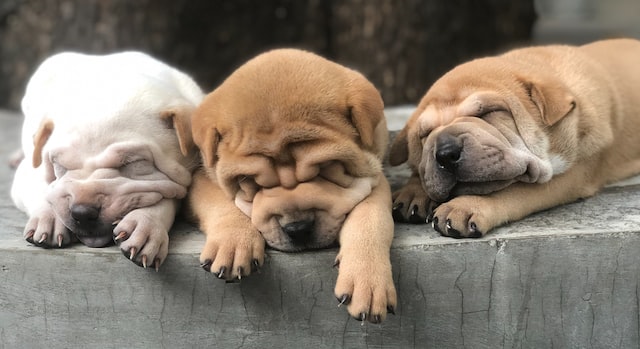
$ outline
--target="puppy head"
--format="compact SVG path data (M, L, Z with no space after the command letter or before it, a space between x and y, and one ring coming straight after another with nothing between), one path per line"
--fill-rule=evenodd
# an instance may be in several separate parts
M25 156L30 156L34 167L41 167L48 186L45 195L57 217L85 244L92 247L101 247L111 242L115 225L131 211L153 205L164 198L183 198L191 180L191 169L197 164L190 135L190 116L202 95L198 87L185 75L147 56L135 53L125 53L107 56L92 56L63 54L44 64L30 82L23 103L25 118L25 133L29 134L29 125L41 122L25 147Z
M454 196L469 194L485 194L502 189L515 182L540 183L547 181L555 174L563 172L574 159L577 136L572 137L569 131L564 138L565 145L560 146L550 141L549 134L558 128L568 129L574 126L575 118L566 118L574 110L575 102L567 87L557 78L546 72L534 70L501 57L493 57L472 61L457 67L438 80L426 94L404 128L393 142L390 152L390 164L395 165L407 161L412 168L418 172L423 181L423 186L429 197L436 202L443 202Z
M308 52L290 49L269 51L251 60L237 70L218 88L206 97L194 114L193 123L194 140L200 149L209 177L220 185L230 198L250 219L272 248L288 251L329 246L335 241L346 216L359 202L369 195L381 170L380 160L386 148L387 132L383 112L383 103L377 90L360 74Z

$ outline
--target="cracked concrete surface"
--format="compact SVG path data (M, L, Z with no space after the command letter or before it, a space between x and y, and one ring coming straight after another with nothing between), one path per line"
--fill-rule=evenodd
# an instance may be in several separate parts
M197 261L203 237L191 226L180 221L173 230L169 257L158 273L140 268L126 260L115 247L93 249L78 245L64 250L45 250L31 246L22 239L22 227L27 218L11 205L8 195L12 172L7 166L0 166L0 283L0 348L134 347L139 348L215 347L258 348L284 347L337 348L637 348L640 337L640 300L638 286L640 271L640 190L637 180L609 188L592 198L543 212L501 228L479 240L457 240L441 237L426 225L397 224L391 260L400 304L382 325L362 324L350 318L344 309L339 308L332 292L337 272L332 267L336 249L293 254L270 251L263 271L236 283L226 283L201 270ZM20 118L11 113L0 113L0 156L4 162L17 147ZM408 173L401 168L387 172L396 187ZM392 117L406 117L408 109Z

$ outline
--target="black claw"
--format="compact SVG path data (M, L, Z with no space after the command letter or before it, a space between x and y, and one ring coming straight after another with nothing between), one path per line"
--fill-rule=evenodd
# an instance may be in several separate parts
M376 324L380 324L382 322L381 317L380 315L374 315L371 321L372 323Z
M446 230L446 235L453 238L459 239L463 237L461 233L457 230L453 228L452 229L452 224L450 219L448 219L447 218L445 232Z
M207 259L200 265L205 271L210 272L210 269L212 264L212 260L208 259Z
M253 259L252 262L251 268L252 272L257 272L259 270L260 266L259 261L257 259Z
M432 221L432 225L434 229L435 230L442 235L443 235L443 233L438 224L439 222L439 220L437 216L434 216Z
M476 222L471 222L470 225L469 229L470 233L469 237L474 238L478 238L482 237L482 232L478 230L477 225L474 223Z
M340 269L339 268L340 264L340 260L338 259L336 259L332 266L332 268Z
M401 211L404 206L405 205L401 202L396 204L392 207L392 216L394 221L399 222L403 222L406 220L405 219L402 214Z
M360 313L358 317L354 317L357 321L361 321L361 322L366 320L367 316L367 313L365 312L361 312L363 313Z
M26 234L25 239L26 241L30 243L34 244L33 235L34 237L35 231L31 230Z
M391 314L396 315L395 313L395 309L394 306L390 305L388 305L387 308L387 312Z
M429 214L426 219L426 223L429 223L433 221L434 217L433 212Z
M225 277L225 273L227 269L225 266L222 266L216 276L219 279L223 279Z
M340 306L344 304L347 305L350 303L351 298L349 294L344 294L340 297L336 297L339 303L338 306Z
M418 205L414 205L411 210L410 215L408 221L413 224L422 224L425 222L425 218L421 216L418 213L418 209L419 211Z

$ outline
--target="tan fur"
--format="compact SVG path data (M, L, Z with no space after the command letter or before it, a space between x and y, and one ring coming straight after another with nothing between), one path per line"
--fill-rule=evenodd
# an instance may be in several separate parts
M606 184L640 173L640 94L637 89L640 84L640 41L620 39L601 41L579 47L563 46L544 46L514 50L503 55L475 60L456 67L435 83L423 98L405 127L394 141L390 153L390 163L397 164L407 161L414 171L408 185L395 194L395 207L404 207L396 215L407 219L410 214L407 210L419 200L444 201L432 214L435 228L443 234L455 237L477 237L506 222L520 219L534 212L593 195ZM524 177L500 178L502 189L485 178L470 186L467 181L474 181L472 176L461 182L458 171L465 165L479 172L485 168L466 164L485 158L489 153L465 151L472 141L491 145L508 155L513 147L520 147L515 163L528 161L541 169L534 174L524 173ZM432 158L439 148L436 143L452 133L454 137L466 137L460 159L450 165L448 172L436 166L442 162ZM491 114L468 115L469 106L497 110ZM425 204L416 211L421 215L431 215ZM509 173L513 168L505 165L498 174ZM416 182L422 183L422 191L417 189ZM479 119L471 123L467 116ZM469 195L474 190L480 195Z
M244 64L204 99L192 118L193 139L203 156L204 169L196 173L188 201L191 212L206 236L206 242L200 257L203 267L224 279L241 278L263 263L265 243L274 248L287 251L326 247L339 241L340 249L336 262L340 265L335 295L347 303L349 313L359 319L379 323L396 304L389 254L393 231L393 223L390 211L390 189L382 173L381 159L386 149L388 133L383 113L383 103L377 90L360 74L310 53L291 49L268 51ZM313 222L313 227L302 243L284 231L300 222Z

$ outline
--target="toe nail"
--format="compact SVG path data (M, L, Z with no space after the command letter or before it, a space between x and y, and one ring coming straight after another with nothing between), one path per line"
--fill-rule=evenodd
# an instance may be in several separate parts
M210 259L206 259L201 265L200 263L200 267L204 269L205 271L210 272L210 268L212 264L212 260Z
M450 219L447 219L446 222L446 229L447 231L452 229L452 224Z
M241 266L237 268L238 280L241 280L244 272L244 270L242 266Z
M142 255L141 260L142 258L142 265L145 270L147 267L147 257L146 255Z
M358 317L356 317L354 318L358 321L362 321L361 322L366 320L367 316L367 313L365 312L361 312L363 313L360 313Z
M136 248L135 247L131 247L130 250L130 260L133 260L135 256L136 252Z
M125 238L126 236L126 232L123 231L121 232L114 238L114 242L116 242L116 243L120 240Z
M338 269L340 265L340 260L338 259L336 259L333 264L332 267L332 268L336 268Z
M57 237L58 247L61 248L62 246L63 241L63 237L62 235L58 235Z
M45 233L43 233L41 239L37 242L40 244L44 242L47 238L47 234Z
M113 222L112 225L113 226L114 226L118 225L121 221L122 220L117 220Z
M395 310L394 306L390 305L388 305L387 308L387 312L391 314L395 315Z
M225 273L227 268L223 266L222 266L219 271L217 275L216 274L217 278L222 279L225 277Z
M339 307L344 304L349 304L350 300L350 295L348 294L343 294L342 296L338 298L339 303L338 306Z
M260 267L259 261L257 259L253 259L252 262L252 272L257 272Z
M404 205L401 201L400 203L395 204L392 208L392 210L396 211L402 209Z
M375 315L372 320L372 323L376 324L380 324L381 322L381 316L379 315Z
M160 271L159 270L160 265L161 263L160 259L156 258L154 262L154 267L156 272Z

